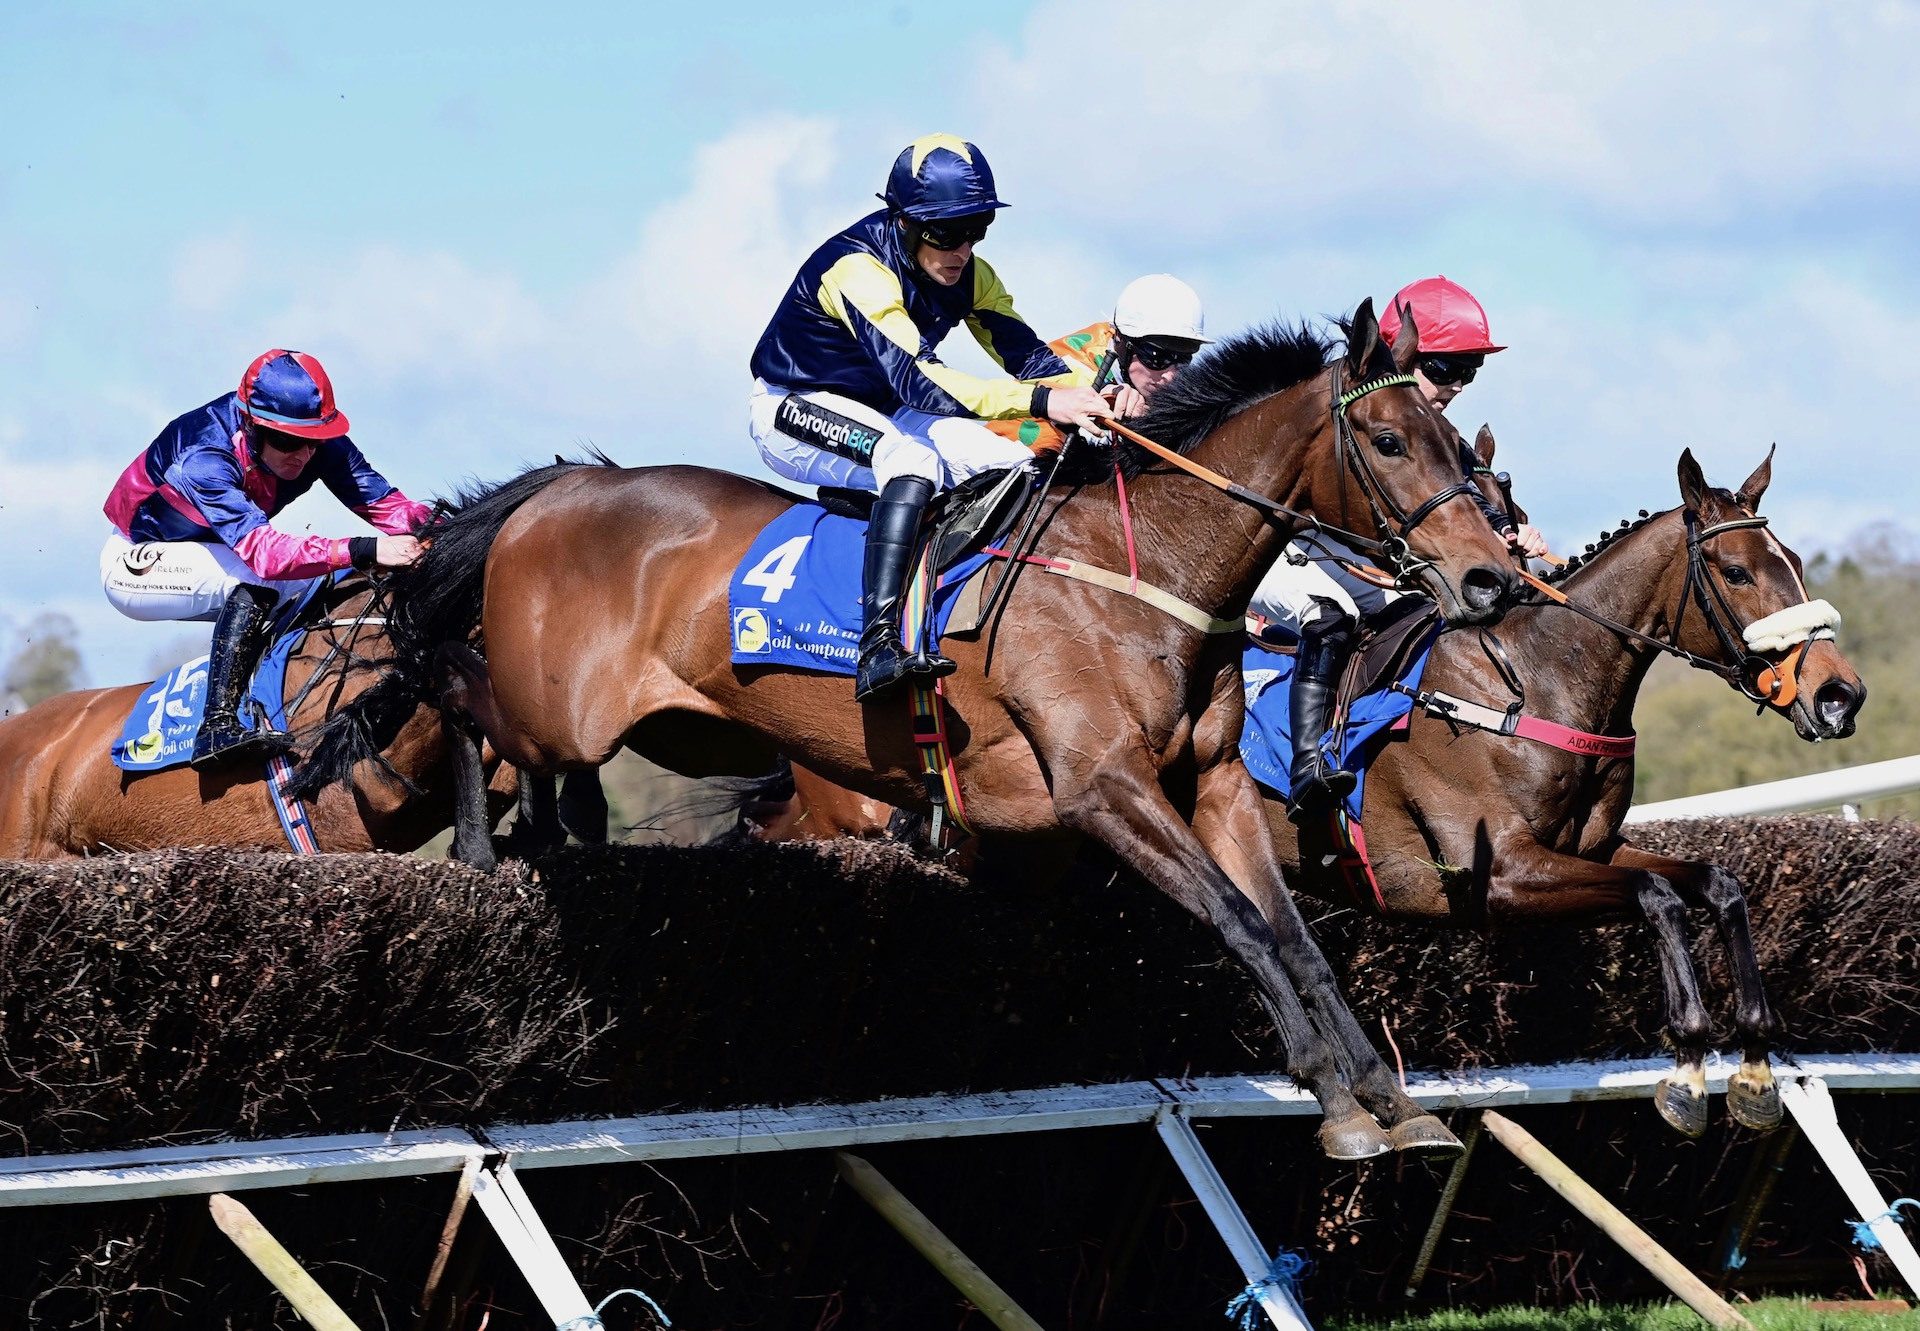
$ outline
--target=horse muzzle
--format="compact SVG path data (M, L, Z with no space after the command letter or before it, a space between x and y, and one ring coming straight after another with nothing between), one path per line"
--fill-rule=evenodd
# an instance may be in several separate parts
M1867 691L1863 683L1836 678L1822 684L1809 695L1803 693L1793 709L1795 728L1800 737L1812 742L1850 737L1855 731L1857 716L1864 703Z
M1430 565L1420 570L1417 579L1439 607L1449 626L1495 624L1518 599L1522 585L1513 570L1495 565L1475 565L1461 577L1457 589L1439 569Z

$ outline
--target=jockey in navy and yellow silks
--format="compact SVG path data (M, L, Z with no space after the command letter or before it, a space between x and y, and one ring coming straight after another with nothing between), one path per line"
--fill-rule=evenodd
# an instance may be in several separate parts
M1027 464L1026 448L987 429L987 419L1033 417L1088 425L1109 409L1021 320L997 274L973 252L1000 207L991 170L980 150L953 135L929 135L910 144L895 160L883 198L887 205L824 243L806 262L786 291L754 352L750 428L764 459L778 474L800 483L877 491L863 569L863 629L856 695L864 701L913 675L931 679L950 672L954 664L930 649L908 656L900 646L897 608L922 514L934 493L976 474ZM936 355L938 344L962 322L1011 379L984 379L947 366Z

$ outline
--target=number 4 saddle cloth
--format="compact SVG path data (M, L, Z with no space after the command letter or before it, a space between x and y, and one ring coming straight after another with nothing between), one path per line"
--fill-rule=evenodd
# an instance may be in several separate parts
M728 587L734 665L797 667L850 676L856 671L861 623L861 578L867 522L834 513L817 504L800 502L764 527L734 572ZM975 552L938 575L932 594L931 623L935 641L944 634L964 586L992 557ZM912 641L918 625L908 625L905 636Z

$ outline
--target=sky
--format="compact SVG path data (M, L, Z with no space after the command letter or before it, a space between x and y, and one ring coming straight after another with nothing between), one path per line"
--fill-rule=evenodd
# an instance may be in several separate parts
M1092 323L1133 275L1170 270L1201 290L1212 331L1340 313L1438 271L1473 289L1505 344L1450 412L1467 431L1490 421L1519 496L1557 549L1578 547L1625 513L1676 503L1675 461L1690 446L1716 482L1734 485L1779 444L1767 512L1802 552L1834 547L1875 521L1920 527L1903 352L1920 290L1920 3L1453 5L976 0L968 5L332 4L305 8L12 0L0 6L0 529L11 538L0 588L0 629L57 610L78 624L89 683L128 682L203 649L204 626L132 624L105 604L96 571L111 481L168 420L229 390L261 349L291 346L322 358L363 451L416 499L594 444L624 463L690 462L760 472L746 429L747 358L782 289L811 248L870 208L898 148L922 132L958 132L987 153L1010 209L982 248L1043 337ZM285 530L347 536L367 530L320 489L276 519Z

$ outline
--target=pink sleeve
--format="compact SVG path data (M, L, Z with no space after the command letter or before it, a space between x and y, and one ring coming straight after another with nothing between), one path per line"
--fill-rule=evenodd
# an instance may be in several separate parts
M411 534L432 517L430 506L411 500L395 487L379 500L356 509L369 523L385 534L394 535Z
M352 566L348 539L311 536L300 538L279 532L270 525L263 524L249 531L234 546L235 553L260 577L275 581L316 576Z

